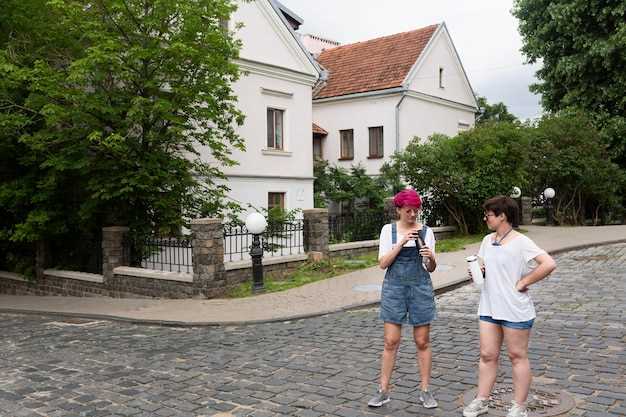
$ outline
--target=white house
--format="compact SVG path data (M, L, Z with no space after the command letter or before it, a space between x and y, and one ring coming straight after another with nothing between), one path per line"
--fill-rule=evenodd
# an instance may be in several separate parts
M313 208L313 177L311 137L312 121L312 91L320 76L320 68L302 44L294 31L303 20L274 0L238 1L239 7L228 24L230 30L234 30L238 22L243 23L243 27L236 30L236 37L242 41L242 48L237 63L245 74L232 87L238 98L238 107L245 115L245 122L237 131L246 141L246 152L235 151L232 156L240 164L224 169L231 191L228 196L244 205L249 203L258 208L278 206L289 208ZM203 157L210 159L210 155L203 153Z
M313 121L320 129L313 136L315 152L332 164L347 167L361 162L369 175L378 175L381 165L395 152L403 149L414 136L425 139L434 133L454 135L473 126L478 108L473 91L445 24L441 23L416 30L324 50L318 55L318 61L329 74L326 84L316 90L313 102Z

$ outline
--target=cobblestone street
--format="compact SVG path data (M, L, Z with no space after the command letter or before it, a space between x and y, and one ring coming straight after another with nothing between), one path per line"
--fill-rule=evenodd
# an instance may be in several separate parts
M368 409L365 404L376 388L383 332L376 307L297 321L236 327L180 328L135 325L113 322L1 313L0 368L0 416L26 416L302 416L461 416L463 393L475 387L478 355L477 306L479 292L469 285L438 297L438 318L431 331L434 355L432 388L440 405L437 410L426 410L417 405L418 376L414 347L406 327L393 382L392 402L378 410ZM552 277L530 289L538 312L530 347L535 385L566 391L576 399L576 407L565 416L607 417L626 416L626 243L568 252L556 257L558 268ZM503 352L499 382L510 382L510 362Z

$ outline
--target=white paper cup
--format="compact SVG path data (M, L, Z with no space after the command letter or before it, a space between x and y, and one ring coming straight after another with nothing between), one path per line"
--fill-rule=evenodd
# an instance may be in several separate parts
M480 267L477 256L467 256L466 260L470 269L472 279L475 285L480 288L484 284L484 280L481 268Z

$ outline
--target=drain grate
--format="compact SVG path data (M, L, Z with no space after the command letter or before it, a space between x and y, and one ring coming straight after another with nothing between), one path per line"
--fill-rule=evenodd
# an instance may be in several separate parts
M541 386L531 388L527 403L527 408L529 412L529 417L546 417L562 415L574 408L575 403L573 398L563 391L559 391ZM488 406L492 415L499 416L506 416L511 404L513 397L513 387L509 384L499 384L493 390L488 402ZM464 394L464 404L468 404L476 395L476 389L472 389Z

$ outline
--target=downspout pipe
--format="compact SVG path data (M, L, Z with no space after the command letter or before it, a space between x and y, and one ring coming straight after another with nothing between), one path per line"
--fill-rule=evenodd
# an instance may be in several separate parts
M405 87L402 91L400 100L398 102L395 107L395 125L396 129L395 134L395 151L396 153L400 151L400 107L402 103L406 97L407 93L407 89Z

